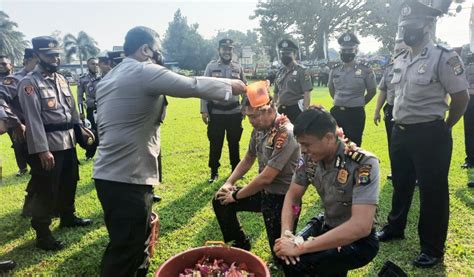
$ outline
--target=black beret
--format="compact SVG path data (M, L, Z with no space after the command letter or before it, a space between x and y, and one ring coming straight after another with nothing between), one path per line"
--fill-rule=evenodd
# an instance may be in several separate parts
M59 43L55 38L48 36L39 36L41 37L36 37L32 39L32 43L34 51L39 52L46 54L57 54L62 53L62 49L60 48Z

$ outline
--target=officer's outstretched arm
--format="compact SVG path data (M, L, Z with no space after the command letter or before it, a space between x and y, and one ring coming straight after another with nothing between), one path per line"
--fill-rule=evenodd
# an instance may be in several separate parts
M308 187L300 185L296 183L292 182L289 189L286 194L282 210L281 223L281 236L283 236L285 231L288 230L290 231L294 229L294 224L295 220L299 215L299 208L301 205L301 200L306 191Z

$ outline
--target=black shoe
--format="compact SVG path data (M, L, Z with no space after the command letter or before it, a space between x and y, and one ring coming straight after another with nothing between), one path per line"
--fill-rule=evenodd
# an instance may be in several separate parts
M387 180L392 180L392 174L391 173L387 175Z
M375 234L380 242L386 242L394 240L399 240L404 239L404 234L402 233L396 233L389 229L391 228L388 227L386 225L383 229Z
M208 181L210 184L215 182L215 180L216 182L219 176L220 175L216 172L217 173L211 173L211 175Z
M470 182L466 185L470 188L474 188L474 180L473 182Z
M156 203L160 202L162 200L160 196L156 195L153 195L153 202Z
M463 169L467 169L472 168L474 167L474 164L473 164L469 162L465 162L465 163L461 165L462 170Z
M56 240L51 236L45 236L47 237L37 238L36 241L36 247L47 251L55 251L60 250L64 248L64 244L60 241Z
M422 268L430 268L443 261L443 257L439 257L439 258L431 256L425 253L421 252L413 261L412 264L417 267Z
M249 237L246 237L245 240L241 241L235 241L233 242L232 247L239 248L244 250L249 251L251 250L251 246L250 239Z
M27 174L28 173L28 169L26 168L20 170L16 173L16 177L21 177Z
M60 227L59 225L60 228L71 227L83 227L88 226L92 224L92 220L90 219L86 219L77 217L77 216L74 215L70 217L61 218Z
M16 267L16 263L12 260L8 260L6 261L0 261L0 272L6 272L11 270L15 268Z

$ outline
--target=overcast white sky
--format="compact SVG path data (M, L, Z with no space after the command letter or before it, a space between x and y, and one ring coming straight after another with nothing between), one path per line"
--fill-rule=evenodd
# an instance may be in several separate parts
M96 40L102 50L110 49L115 45L122 45L125 34L130 28L139 25L147 26L155 29L163 36L176 10L180 8L183 15L188 18L188 23L199 23L199 33L206 38L210 38L216 34L218 30L225 30L232 29L244 31L258 27L258 21L248 19L256 7L258 0L230 0L208 1L199 0L173 1L158 0L152 1L124 1L98 0L94 1L86 0L0 0L0 10L5 12L19 25L18 29L26 35L27 39L41 35L48 35L57 30L61 31L63 35L69 33L76 35L79 31L84 30ZM462 5L466 8L455 17L443 18L438 22L438 37L452 46L459 46L469 42L469 26L470 8L474 0L468 0ZM362 38L360 48L363 52L374 51L381 47L378 42L370 38ZM336 41L332 41L329 47L337 47ZM456 7L453 3L452 8Z

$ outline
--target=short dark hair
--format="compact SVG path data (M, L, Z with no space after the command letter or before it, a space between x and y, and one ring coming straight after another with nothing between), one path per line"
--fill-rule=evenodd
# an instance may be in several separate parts
M96 57L91 57L87 60L87 64L88 63L92 60L98 60L98 58Z
M337 125L336 121L330 113L325 110L321 108L310 108L300 114L297 118L294 123L294 128L293 132L295 137L306 134L309 135L314 135L320 139L324 137L328 132L336 134L336 129Z
M146 44L151 47L157 42L157 38L159 37L158 33L151 29L147 27L142 26L138 26L133 28L127 32L124 43L123 48L126 56L134 54L142 45Z

